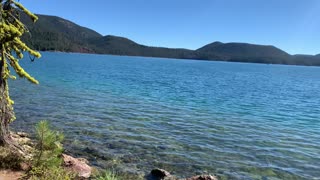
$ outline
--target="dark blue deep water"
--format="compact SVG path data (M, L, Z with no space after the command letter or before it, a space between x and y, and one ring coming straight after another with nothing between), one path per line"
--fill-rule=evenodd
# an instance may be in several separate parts
M202 173L216 174L229 179L320 179L320 67L311 67L218 62L149 58L55 53L43 53L43 58L32 63L27 59L20 61L26 70L36 77L42 83L38 86L29 84L24 78L9 82L12 97L15 101L15 108L17 119L13 124L14 129L31 132L36 122L45 119L50 121L55 128L64 132L66 136L65 146L67 151L75 155L86 157L96 166L134 173L145 173L156 167L163 168L181 177Z

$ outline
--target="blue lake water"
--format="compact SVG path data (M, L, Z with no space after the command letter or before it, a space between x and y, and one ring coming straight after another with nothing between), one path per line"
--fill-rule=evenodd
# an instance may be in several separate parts
M40 81L40 85L31 85L24 79L10 81L11 96L15 101L15 108L17 119L13 124L14 129L31 132L36 122L43 119L49 120L54 127L64 132L66 136L65 146L67 151L78 156L86 157L96 166L134 173L146 173L156 167L163 168L181 177L204 173L216 174L229 179L320 179L320 67L310 67L217 62L150 58L56 53L43 53L43 58L32 63L27 59L20 61L26 70Z

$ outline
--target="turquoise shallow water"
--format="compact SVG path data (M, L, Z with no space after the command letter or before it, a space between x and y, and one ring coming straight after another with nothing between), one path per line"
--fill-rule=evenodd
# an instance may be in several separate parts
M131 57L126 57L57 53L43 53L43 58L33 63L26 59L21 62L24 67L42 83L36 87L22 79L10 82L12 97L15 101L17 120L13 125L16 129L30 132L37 121L44 119L50 120L55 128L62 130L66 135L66 150L76 155L87 157L95 165L105 168L111 168L132 173L145 173L156 167L167 169L174 174L182 177L202 173L214 173L230 179L313 179L320 178L320 67L311 67L234 63Z

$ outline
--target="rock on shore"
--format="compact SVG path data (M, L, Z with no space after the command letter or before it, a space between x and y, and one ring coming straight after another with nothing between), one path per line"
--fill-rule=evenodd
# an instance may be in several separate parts
M217 180L219 179L215 176L211 175L201 175L195 176L188 178L184 179L180 179L172 175L167 171L162 169L153 169L150 173L146 178L148 179L146 180Z
M80 158L75 158L65 154L61 155L63 156L64 166L67 170L77 174L78 177L81 178L88 178L91 176L92 172L92 168L88 165L88 161L86 159Z

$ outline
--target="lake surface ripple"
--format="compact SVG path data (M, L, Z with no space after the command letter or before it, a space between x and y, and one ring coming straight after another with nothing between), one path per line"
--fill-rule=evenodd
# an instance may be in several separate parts
M110 168L131 173L146 173L156 167L163 168L181 177L204 173L214 173L229 179L315 179L320 177L320 67L310 67L217 62L134 57L127 57L58 53L43 53L43 58L32 63L27 58L21 61L22 65L41 82L39 86L31 85L24 79L10 81L12 97L15 101L15 108L17 120L13 125L15 129L31 132L36 122L43 119L51 121L54 127L64 132L66 136L65 146L67 151L75 155L88 158L94 165L104 168Z

